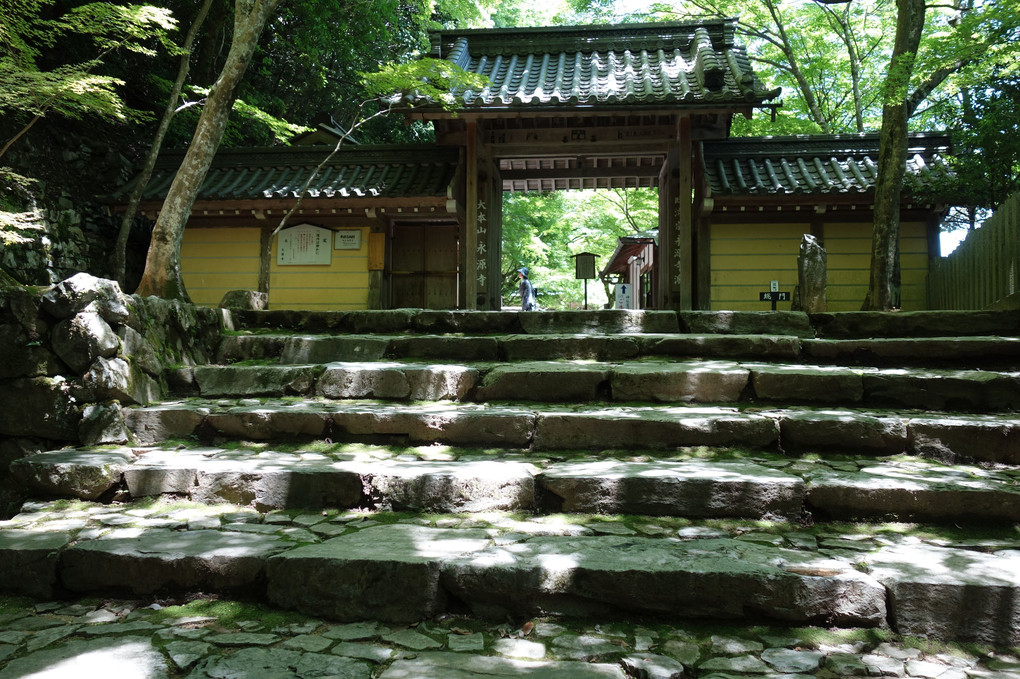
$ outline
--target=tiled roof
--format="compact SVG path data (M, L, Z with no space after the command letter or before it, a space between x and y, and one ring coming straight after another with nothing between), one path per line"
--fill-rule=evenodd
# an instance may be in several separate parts
M856 135L835 135L741 138L702 143L702 161L708 185L715 196L814 194L819 195L858 194L873 191L877 172L879 141L877 133ZM949 151L949 137L933 134L917 134L910 137L906 165L907 175L923 186L947 171L944 159Z
M447 31L434 33L432 57L446 59L471 72L483 75L493 81L486 89L458 93L461 110L590 106L666 106L670 107L745 106L776 97L780 90L768 91L755 76L745 50L734 41L735 19L677 23Z
M390 146L354 147L339 150L309 185L305 195L311 198L360 198L445 197L457 169L458 149L429 146ZM198 200L239 200L284 198L296 198L318 165L332 149L332 145L271 148L225 149L218 152L198 195ZM183 151L163 154L143 195L145 201L164 199L183 157ZM132 187L130 183L111 197L122 201Z

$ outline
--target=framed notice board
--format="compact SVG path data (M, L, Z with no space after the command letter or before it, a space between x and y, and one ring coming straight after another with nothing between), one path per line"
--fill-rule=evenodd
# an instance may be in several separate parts
M332 231L309 224L302 224L280 231L277 248L277 264L281 266L294 265L330 265L332 255Z

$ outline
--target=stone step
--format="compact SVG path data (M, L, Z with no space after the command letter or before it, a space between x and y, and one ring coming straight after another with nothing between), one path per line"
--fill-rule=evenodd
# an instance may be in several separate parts
M206 448L67 449L42 453L15 461L10 467L14 478L40 496L93 500L110 496L123 487L130 497L171 496L206 503L228 502L261 510L335 508L447 513L508 511L619 514L680 517L800 520L807 516L828 520L876 519L936 523L1020 523L1020 471L900 459L866 462L804 460L792 463L777 456L748 456L736 459L676 459L591 457L560 461L517 455L496 459L477 452L418 450L423 460L406 451L363 447L339 447L331 452Z
M188 399L123 409L126 422L138 442L145 445L176 438L197 438L210 441L219 437L263 441L279 439L478 446L539 451L600 450L673 450L689 446L727 446L761 450L779 449L789 453L840 452L865 455L911 454L949 461L976 461L1020 465L1020 418L1009 416L873 410L856 408L760 407L733 405L631 405L481 404L452 402L400 403L360 400L333 401L309 399Z
M771 360L817 364L876 366L915 366L1020 369L1020 337L943 337L843 339L809 339L794 335L684 334L641 333L637 334L442 335L329 334L273 333L223 335L217 354L217 363L233 363L249 360L277 359L283 364L319 364L340 361L412 360L477 361L580 360L618 361L639 358L683 358Z
M1010 412L1020 409L1020 372L957 370L856 368L718 360L646 360L626 363L542 361L445 364L381 361L338 362L321 365L210 365L176 369L168 379L177 391L211 398L257 396L315 396L331 399L381 399L415 401L498 401L700 403L750 402L908 408L942 411L985 412Z
M809 314L783 311L774 312L601 310L524 313L513 311L454 311L399 309L382 311L313 312L288 310L225 312L227 324L236 329L290 331L317 333L395 334L606 334L629 333L752 334L840 339L926 337L1020 336L1020 318L1013 311L927 311L891 313L881 312L848 312Z
M0 590L41 598L71 595L181 595L199 591L243 595L328 620L414 622L465 609L485 618L526 619L531 616L584 616L603 621L652 617L667 623L695 620L849 627L893 627L897 632L935 639L956 639L1010 646L1020 644L1020 550L1015 535L969 543L944 539L940 542L905 533L903 527L877 525L865 532L823 526L810 533L800 529L765 531L745 525L728 532L701 526L641 525L658 529L658 536L641 535L627 525L592 517L578 524L555 517L513 518L503 515L475 515L381 522L373 516L237 512L236 508L203 513L190 506L78 506L54 516L38 503L10 521L0 523Z

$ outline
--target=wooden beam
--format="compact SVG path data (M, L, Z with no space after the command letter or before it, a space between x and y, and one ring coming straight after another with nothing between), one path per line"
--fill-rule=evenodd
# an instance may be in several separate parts
M613 155L650 156L661 156L664 146L669 143L670 137L640 141L570 142L530 143L499 145L494 154L502 159L518 158Z
M582 126L578 127L489 130L486 142L496 149L514 148L531 145L606 145L630 143L638 144L672 139L673 135L674 125L609 125L594 127Z
M678 163L678 193L676 205L677 217L677 262L679 270L679 289L674 291L673 296L674 303L679 305L678 309L689 310L694 308L694 290L697 273L695 269L696 261L694 254L693 213L692 191L693 187L693 147L691 135L691 122L689 117L684 117L679 120L678 131L678 141L676 159Z
M402 209L406 212L425 212L440 211L447 214L447 197L444 195L413 198L333 198L305 199L296 215L362 214L366 208L395 211ZM196 201L192 208L192 214L197 216L206 213L227 216L243 216L278 219L294 205L294 199L253 199L247 200L213 201ZM162 201L147 201L139 207L140 211L157 213L162 207ZM113 206L114 211L119 206Z
M635 177L646 178L658 177L661 168L660 164L655 166L588 168L543 169L527 170L503 170L500 175L504 181L556 179L587 179Z

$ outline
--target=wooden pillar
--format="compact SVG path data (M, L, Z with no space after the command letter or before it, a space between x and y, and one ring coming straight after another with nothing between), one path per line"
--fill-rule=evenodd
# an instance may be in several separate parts
M478 180L478 153L477 123L469 120L466 124L465 191L465 228L463 265L465 270L464 308L471 310L476 309L478 292L477 249L479 189Z
M675 208L675 257L677 264L677 283L671 292L672 308L683 310L694 309L694 294L696 277L694 249L695 243L693 228L692 170L693 150L689 117L682 117L680 123L676 156L678 176L678 193Z
M694 261L695 272L694 303L694 309L701 310L711 310L711 219L706 216L697 219L695 229L696 255Z
M693 225L694 273L693 308L697 310L711 310L711 216L714 206L714 199L708 195L707 181L702 168L701 145L692 144Z
M502 229L502 181L497 164L491 159L487 159L489 170L488 193L486 202L487 208L487 247L486 251L488 276L487 283L487 309L492 310L499 310L502 302L501 293L502 280L501 263Z
M688 310L694 308L694 290L696 277L694 249L692 187L692 144L689 118L683 117L678 121L677 138L675 145L670 148L659 179L659 238L660 258L659 275L660 287L658 307L662 309Z
M671 288L671 282L674 278L673 235L675 227L672 219L676 190L672 169L672 161L674 153L671 147L667 154L658 178L659 201L658 228L659 254L656 271L657 284L656 288L655 307L662 310L671 309L669 292Z
M489 148L484 142L484 137L475 139L475 165L474 170L476 193L473 211L469 203L469 213L474 215L475 228L474 232L475 290L472 308L478 310L498 310L500 303L501 196L501 187L498 170L493 162Z
M368 237L368 266L369 278L368 309L383 309L383 289L385 280L384 275L385 268L387 236L385 232L369 232Z

